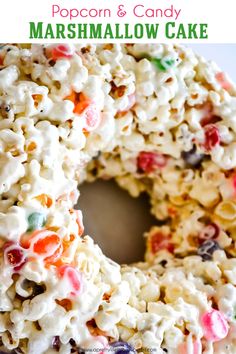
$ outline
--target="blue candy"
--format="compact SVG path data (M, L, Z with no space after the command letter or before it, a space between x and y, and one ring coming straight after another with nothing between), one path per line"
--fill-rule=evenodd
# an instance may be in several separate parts
M200 245L198 249L198 255L202 257L203 261L207 261L212 259L212 256L215 251L221 249L217 242L213 240L207 240Z
M181 154L182 157L188 167L200 167L202 161L205 159L206 155L198 153L196 149L196 146L194 146L191 150L187 151L183 151Z
M35 213L30 214L28 218L28 231L33 231L41 228L45 225L46 221L45 215L41 214L43 213L33 212Z
M135 349L128 343L126 342L118 341L110 344L110 345L114 350L115 348L114 353L117 354L127 354L136 353Z

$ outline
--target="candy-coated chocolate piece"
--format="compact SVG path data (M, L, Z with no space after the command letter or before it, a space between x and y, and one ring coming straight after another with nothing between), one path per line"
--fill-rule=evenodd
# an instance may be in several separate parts
M41 230L36 230L30 234L24 234L21 238L20 242L22 247L28 249L38 257L43 258L45 262L49 264L53 263L61 256L62 250L62 244L61 239L58 234L50 230L43 229Z
M42 228L45 224L46 223L46 219L44 214L38 212L34 212L28 216L28 231L34 231L34 230Z
M220 135L219 130L217 126L213 124L209 124L204 127L205 133L205 139L204 146L207 151L210 151L216 146L220 143Z
M93 103L91 103L85 110L83 113L83 114L85 118L85 130L89 132L90 132L96 129L99 125L101 121L101 115L97 108L97 106Z
M24 252L23 248L16 243L12 242L14 241L8 241L10 242L6 242L3 247L4 255L4 259L6 264L8 264L13 267L14 272L18 272L23 267L27 260Z
M151 250L153 254L161 250L166 250L173 253L174 247L170 240L171 240L171 236L170 235L166 235L161 232L156 232L151 236L150 243Z
M203 161L206 155L198 153L197 154L196 147L195 145L191 150L187 151L183 151L181 155L187 166L188 167L196 167L196 168L200 166L202 161Z
M160 58L152 58L151 61L155 66L157 69L164 72L173 67L176 61L174 59L170 59L166 58L168 59L163 58L159 59Z
M110 343L110 345L114 350L115 354L127 354L136 353L135 349L129 344L129 343L121 341L117 341L117 342Z
M210 240L215 239L219 236L220 230L219 226L214 223L210 223L203 228L199 234L199 238L201 241L204 240Z
M65 44L59 44L61 45L54 46L52 47L51 52L51 56L54 61L59 60L57 59L62 59L64 58L69 59L73 56L73 52L69 46Z
M207 261L212 259L212 256L215 251L221 249L217 242L213 240L206 240L199 246L197 254L202 257L203 261Z
M158 169L166 166L167 162L167 158L162 154L154 152L148 152L142 151L144 152L140 152L140 153L137 160L137 165L138 169L144 172L148 173L153 172Z
M204 334L204 336L207 340L215 342L224 339L227 335L229 330L229 326L224 316L220 311L213 309L201 315L201 323L203 328Z

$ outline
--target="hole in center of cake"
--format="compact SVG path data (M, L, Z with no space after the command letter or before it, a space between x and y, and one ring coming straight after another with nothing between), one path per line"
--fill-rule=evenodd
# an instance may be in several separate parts
M85 234L90 235L101 248L104 254L120 264L141 261L144 259L145 247L145 241L143 236L144 232L148 231L152 225L156 224L156 220L150 213L149 197L144 194L137 198L133 198L126 192L118 187L114 180L106 181L98 180L93 183L85 183L79 188L81 193L77 207L82 210L85 229Z

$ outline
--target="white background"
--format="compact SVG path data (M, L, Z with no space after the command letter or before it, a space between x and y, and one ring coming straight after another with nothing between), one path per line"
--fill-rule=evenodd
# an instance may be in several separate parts
M60 7L75 8L109 8L113 9L113 18L103 18L85 19L77 18L73 22L94 22L129 23L131 26L138 22L142 22L151 23L173 21L172 19L143 18L142 20L135 18L132 14L132 10L135 5L142 4L147 8L166 8L171 5L178 9L182 9L181 15L177 21L187 23L209 23L209 37L208 42L215 43L232 43L236 42L234 26L235 20L235 0L219 0L215 1L207 0L116 0L91 0L87 1L77 0L41 0L39 1L25 0L18 1L14 0L9 0L1 2L0 21L0 38L1 42L29 42L29 21L43 21L47 23L53 22L51 13L52 5L60 5ZM118 18L115 11L119 4L124 4L130 16L123 18ZM71 20L61 20L55 17L54 22L60 22L69 23ZM167 41L163 35L159 37L159 41ZM135 41L139 42L148 41L145 39ZM191 42L200 42L196 39ZM203 38L202 42L207 42ZM190 40L185 41L190 42Z
M207 59L212 60L214 60L222 70L227 72L232 79L236 82L236 43L234 44L211 44L205 43L207 44L194 44L188 45L191 47L198 53L202 55Z

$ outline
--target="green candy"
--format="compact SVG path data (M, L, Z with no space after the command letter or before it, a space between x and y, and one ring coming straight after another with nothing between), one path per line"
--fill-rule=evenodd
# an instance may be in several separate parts
M31 231L42 228L45 224L46 222L46 218L44 214L36 212L34 212L28 216L28 230L26 231Z
M170 68L175 64L175 60L173 59L165 59L151 58L151 62L155 65L157 69L163 72L167 71Z
M162 58L158 58L152 57L145 53L144 53L139 56L139 59L144 59L144 58L148 60L155 65L156 68L160 71L164 72L168 70L176 64L176 60L172 58L169 57L169 59L167 56Z

